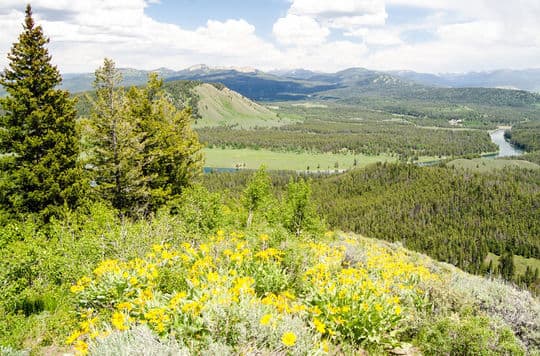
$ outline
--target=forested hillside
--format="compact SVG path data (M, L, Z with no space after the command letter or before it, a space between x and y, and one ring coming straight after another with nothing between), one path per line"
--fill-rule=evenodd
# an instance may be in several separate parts
M540 151L540 120L533 121L520 123L512 127L512 130L505 131L505 137L513 144L523 149L528 152Z
M487 133L479 131L450 131L419 128L411 124L386 122L372 122L337 124L333 124L326 122L312 122L305 124L283 126L278 129L232 130L225 128L199 129L200 140L210 147L259 148L265 148L274 150L326 152L351 152L368 155L391 154L402 157L418 158L420 156L460 156L497 151L497 147L490 141Z

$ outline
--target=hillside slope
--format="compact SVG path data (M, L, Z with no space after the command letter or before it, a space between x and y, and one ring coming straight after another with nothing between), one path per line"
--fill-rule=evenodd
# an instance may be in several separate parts
M228 126L246 128L261 126L277 126L287 124L289 120L279 118L277 114L265 107L256 103L234 91L220 84L211 84L194 81L177 80L164 83L164 88L175 105L180 108L191 107L195 118L195 127L203 127ZM90 100L92 91L75 94L78 99L77 108L80 116L88 116L90 112Z
M267 108L252 101L232 90L224 86L214 85L203 83L195 87L193 91L199 98L197 105L200 118L197 121L195 127L224 126L235 126L244 128L258 126L276 126L284 124L286 122L278 118L276 114Z
M101 331L97 325L88 331L77 329L74 334L77 341L88 341L92 354L104 354L132 347L134 342L148 354L155 354L164 349L173 354L237 354L247 350L260 354L361 354L367 351L371 354L459 354L461 349L472 355L520 355L538 352L540 337L540 303L527 292L521 291L499 280L472 276L454 267L407 250L399 245L339 232L304 241L290 237L284 241L269 230L269 234L219 230L216 235L205 238L198 244L182 243L182 249L169 245L154 245L147 257L127 261L107 260L98 265L93 275L81 278L73 288L83 311L86 306L98 306L93 315L100 319L114 311L111 325L103 324L102 328L116 330L111 334L94 340L88 335ZM137 271L138 266L146 266L155 277L144 277L134 287L135 293L146 288L149 299L137 298L126 290L119 295L109 298L110 306L102 302L94 291L104 292L110 289L111 279L120 285ZM167 292L169 288L182 280L173 273L190 276L182 291ZM147 343L156 333L161 335L161 342ZM151 282L161 280L167 275L167 285ZM193 335L200 341L189 343ZM152 271L151 265L161 266ZM80 326L87 320L82 316Z

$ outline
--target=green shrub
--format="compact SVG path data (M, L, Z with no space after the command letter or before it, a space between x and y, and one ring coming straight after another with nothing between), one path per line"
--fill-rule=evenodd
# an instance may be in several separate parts
M507 327L494 326L488 317L465 315L460 318L458 315L453 315L425 325L416 338L416 343L422 350L425 355L469 355L473 356L484 355L524 355L525 353L513 334Z
M210 193L207 189L200 185L195 185L184 190L180 198L175 200L167 205L165 211L177 216L184 225L188 232L193 233L198 232L202 234L207 234L223 226L225 217L224 206L222 200L222 196L218 193Z

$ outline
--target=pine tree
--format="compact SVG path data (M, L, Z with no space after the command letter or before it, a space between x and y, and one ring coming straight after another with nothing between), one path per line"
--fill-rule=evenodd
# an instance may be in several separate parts
M0 204L9 215L14 216L18 214L37 213L46 221L64 206L74 207L78 204L81 190L84 186L80 168L77 163L79 152L79 141L76 128L76 117L75 102L66 91L55 89L61 82L61 77L57 68L51 64L51 58L45 46L50 40L44 36L42 28L34 24L31 7L27 5L24 29L8 55L9 65L0 75L0 83L6 90L8 95L0 101L4 112L0 119L0 198Z
M95 77L94 86L96 97L92 102L91 116L85 126L86 139L91 148L88 154L88 162L92 168L92 177L99 196L103 199L111 202L114 207L125 212L136 213L131 210L146 200L145 178L142 169L142 156L144 148L142 144L142 135L138 129L136 121L130 114L123 90L120 86L122 79L121 75L112 60L106 58L102 66L95 71Z
M181 111L176 108L163 88L163 81L159 79L157 74L151 73L145 88L132 87L127 94L127 104L133 119L137 124L142 135L143 155L143 173L147 183L149 195L147 205L147 211L154 211L173 197L179 196L182 192L202 170L203 157L201 151L202 146L199 141L196 133L192 130L191 125L193 119L191 109L187 108Z
M271 181L264 166L261 166L255 174L251 178L243 194L242 201L244 206L248 212L248 218L247 216L246 226L250 226L252 222L254 213L268 203L271 199Z
M201 172L202 164L201 145L196 134L190 127L192 119L190 108L180 111L174 106L164 90L162 81L154 74L150 75L147 85L143 88L133 87L126 92L120 87L121 77L112 60L106 58L103 65L97 70L95 83L96 97L92 104L92 113L87 123L87 139L90 146L89 161L93 168L95 185L102 198L111 202L113 206L128 215L141 216L154 211L171 199L181 194L184 187L190 184L194 177Z
M499 271L502 277L507 280L512 280L514 273L515 267L513 259L513 252L509 250L504 252L500 259L499 264Z
M296 182L291 178L289 182L287 188L283 212L284 226L291 232L299 236L306 231L311 232L320 231L324 228L324 224L318 216L314 205L311 199L311 188L310 183L301 178Z

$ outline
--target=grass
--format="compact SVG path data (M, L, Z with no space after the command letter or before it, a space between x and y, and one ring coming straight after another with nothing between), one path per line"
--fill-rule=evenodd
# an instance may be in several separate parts
M204 151L206 158L205 166L215 168L233 168L238 164L248 169L256 169L263 165L270 170L306 170L309 165L311 171L316 172L318 166L321 171L332 170L336 170L336 161L338 164L338 169L340 170L353 168L355 157L357 162L357 167L363 167L376 162L395 162L397 158L387 155L369 156L363 155L323 153L312 153L278 152L267 150L207 148Z
M536 169L540 169L540 165L530 162L522 160L515 160L480 158L473 159L457 159L452 161L447 164L453 167L465 169L470 169L474 171L481 172L487 172L500 169L509 168L517 168Z
M281 118L274 112L265 107L254 102L233 91L226 88L220 90L212 85L208 84L202 84L195 88L195 91L199 97L198 108L202 119L198 120L194 126L195 128L200 127L231 126L239 128L268 127L272 127L290 124L292 120Z
M532 258L527 258L518 255L514 255L514 259L515 271L516 275L524 274L528 265L533 271L537 268L540 270L540 259ZM488 265L491 260L493 260L493 266L498 266L499 256L492 253L489 253L485 261Z

